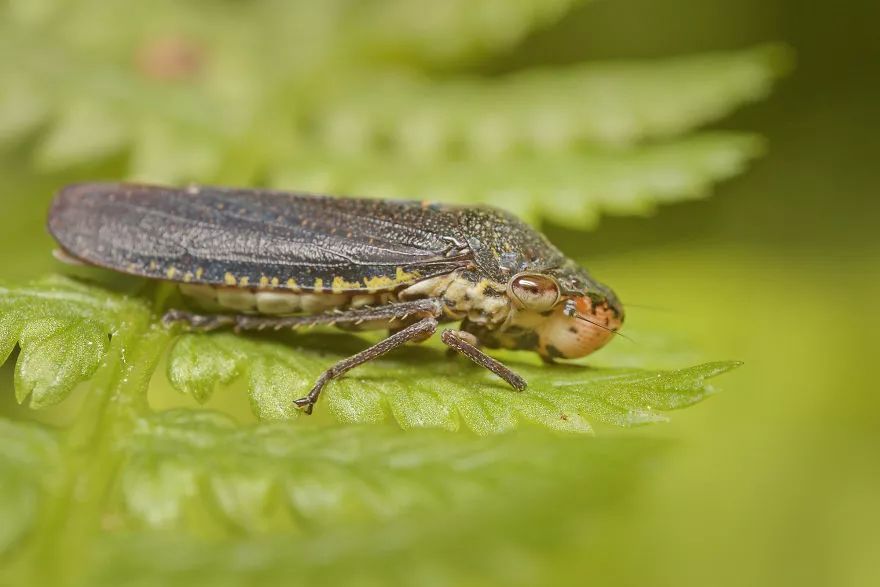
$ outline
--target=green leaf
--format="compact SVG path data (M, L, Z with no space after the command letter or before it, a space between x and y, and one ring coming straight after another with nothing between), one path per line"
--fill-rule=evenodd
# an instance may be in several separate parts
M384 2L365 3L355 8L351 24L355 50L364 51L381 58L406 61L423 60L429 63L445 63L510 47L534 29L551 23L585 0L483 0L478 7L468 0L449 0L439 3L428 0L389 0Z
M37 164L47 169L57 169L80 163L87 162L122 150L130 142L125 124L93 103L73 103L63 112L59 114L59 118L51 128L35 155Z
M4 554L35 526L45 503L46 494L57 488L63 472L58 443L54 434L33 424L15 423L0 418L0 516L0 555Z
M483 438L418 431L397 434L387 428L351 427L288 434L282 425L258 426L251 435L230 433L220 442L198 424L190 434L183 415L179 428L158 429L151 438L167 436L167 446L136 453L149 462L179 462L175 449L187 453L197 444L197 451L183 460L206 458L207 465L192 464L209 479L212 467L228 467L223 451L237 458L273 460L275 480L291 480L288 505L262 511L262 520L285 520L282 507L293 507L304 518L259 532L227 532L224 538L205 541L193 539L186 524L128 533L100 541L88 585L126 585L134 578L147 584L180 585L247 585L255 582L316 585L363 584L421 584L430 579L439 584L482 584L486 577L503 578L505 584L530 585L555 576L570 577L580 572L554 563L561 554L576 558L575 548L588 548L609 531L601 516L626 503L648 465L657 465L658 443L622 440L582 442L578 439L528 434ZM571 545L574 530L590 528L593 539ZM212 502L210 487L205 483L197 503ZM361 519L360 524L341 524L337 517ZM164 494L151 498L157 509ZM372 516L378 523L365 523Z
M458 357L444 359L438 342L423 348L407 348L362 367L328 386L322 404L339 422L378 423L392 417L403 428L469 429L481 435L510 431L525 422L568 432L592 432L594 423L628 426L666 419L660 412L697 403L712 391L706 380L734 367L735 363L709 363L683 370L597 369L574 363L545 366L529 353L498 352L498 356L527 378L531 386L523 393L514 392L490 373ZM141 346L161 344L168 338L150 335L150 313L143 302L60 278L49 278L28 286L0 288L0 358L8 357L16 343L21 347L16 366L16 398L22 403L29 397L31 408L43 408L64 400L77 384L90 379L107 358L111 336L127 336L121 352L136 356ZM289 420L301 416L292 401L306 393L323 369L365 347L361 338L343 335L296 335L285 342L223 333L180 335L169 352L166 375L174 387L201 402L210 400L217 387L244 377L253 413L261 420ZM146 355L159 356L161 346Z
M594 513L612 508L631 492L645 465L656 459L662 444L641 440L590 441L535 431L485 438L428 431L401 432L384 426L298 427L278 423L241 427L225 417L208 412L174 411L137 420L135 432L116 448L128 455L110 501L120 505L113 513L122 531L111 540L102 539L88 584L124 584L129 578L166 584L197 580L197 584L246 584L257 579L308 584L350 584L354 578L382 583L436 573L438 563L457 579L480 576L509 558L538 565L550 564L571 528L598 522ZM214 537L208 542L196 538L206 532ZM463 552L462 544L481 545ZM516 502L514 511L504 504Z
M369 75L362 79L337 80L336 98L322 101L313 117L319 143L331 154L372 153L385 148L396 156L419 161L443 160L453 155L478 161L524 152L573 153L585 144L628 145L649 139L670 138L722 117L738 106L765 96L787 60L786 50L772 45L738 52L707 54L646 62L609 62L521 72L498 78L465 78L440 81L411 74Z
M402 428L469 429L481 435L510 431L524 421L568 432L592 432L591 421L626 427L666 419L660 412L695 404L714 390L706 381L738 365L734 362L711 363L675 371L649 371L633 369L595 369L575 364L544 366L532 358L510 353L498 353L530 383L526 392L514 392L488 371L464 362L462 358L444 359L439 349L406 349L363 366L328 385L318 409L328 409L340 422L375 423L393 417ZM246 338L227 333L183 335L172 348L168 365L169 378L175 387L203 402L209 399L217 385L246 375L253 412L264 421L295 418L300 414L292 405L293 400L306 394L321 372L348 354L328 346L325 338L293 337L294 350L278 342Z
M30 396L30 407L43 408L56 404L66 398L78 383L88 380L96 371L106 357L111 337L131 327L133 322L144 323L149 314L141 304L107 292L98 288L85 286L64 278L49 278L24 286L0 286L0 360L5 361L17 343L20 349L16 365L15 383L17 400L22 403Z
M20 76L10 76L6 79L0 98L0 145L11 142L26 136L48 118L50 111L48 101L33 84L30 80L24 79Z
M530 32L565 15L578 0L483 2L478 10L468 2L329 2L316 9L310 3L257 0L247 3L214 3L209 11L199 3L72 1L34 11L2 7L11 17L0 21L0 56L0 75L10 80L0 97L0 140L14 144L42 127L33 160L46 170L93 162L124 151L131 154L124 177L150 182L270 182L289 189L307 188L388 197L400 195L449 201L492 202L533 218L548 217L571 226L591 225L601 211L640 215L659 202L685 200L705 193L712 184L739 172L756 149L743 138L691 148L703 139L675 138L764 96L791 59L786 50L777 46L639 62L609 62L534 69L494 77L453 68L463 60L510 48ZM432 68L438 64L451 69L440 76ZM118 22L111 30L95 23Z
M7 523L0 535L0 550L52 551L64 543L65 565L24 569L47 585L61 580L54 570L72 565L96 581L138 568L145 576L177 581L177 573L215 563L237 581L249 578L251 571L213 558L201 537L214 536L214 546L231 558L261 553L248 568L271 573L289 572L277 545L297 545L302 552L323 552L301 571L317 584L332 562L362 554L373 578L389 572L392 553L410 558L428 574L433 562L416 557L420 547L455 561L461 577L480 576L492 555L520 549L532 564L541 564L572 519L545 509L548 503L578 503L577 514L610 504L620 488L617 478L633 472L626 442L585 443L576 435L555 435L538 427L585 433L596 423L630 426L664 419L662 411L691 405L714 391L707 380L732 368L735 363L710 363L682 370L592 369L577 364L546 366L515 353L500 353L533 383L526 393L515 393L460 357L444 358L438 345L400 350L331 384L320 407L347 424L328 427L323 418L242 426L227 416L201 409L151 413L142 399L168 333L154 328L144 302L66 279L48 278L29 285L0 289L0 333L5 355L20 342L19 370L48 375L34 379L44 387L34 388L17 378L18 389L33 392L32 407L63 399L75 383L93 377L96 362L105 365L94 384L96 396L110 401L92 402L68 433L58 437L39 428L0 422L0 474L4 479L0 512ZM181 335L168 355L168 370L173 384L206 401L220 384L246 378L255 412L265 420L296 417L290 401L305 390L323 368L365 345L359 337L318 333L276 340L217 333ZM449 525L484 524L487 546L461 561ZM351 424L386 419L391 414L404 428ZM468 426L480 436L419 428L455 429ZM162 560L147 559L136 548L156 549ZM371 544L380 527L385 545L378 552ZM113 352L104 345L87 345L113 334ZM82 556L113 550L112 564L104 564L102 556ZM514 503L529 519L512 518L509 504ZM536 525L546 529L539 540L524 528ZM505 542L491 539L506 523ZM322 544L338 545L331 555Z
M311 154L292 159L272 176L272 184L280 188L298 186L317 191L466 203L482 202L510 210L524 218L548 218L562 225L577 227L595 224L601 212L619 214L649 214L661 203L704 197L715 182L736 175L761 151L762 143L756 136L731 133L705 133L667 143L621 150L587 149L555 155L524 155L501 159L490 164L472 160L425 164L403 164L391 157L336 159Z
M214 412L178 410L143 418L136 423L134 433L118 448L127 455L118 491L126 512L137 524L152 528L190 528L207 517L251 534L298 527L329 527L354 520L391 519L410 512L436 510L490 500L499 486L515 487L520 496L545 489L560 478L552 473L559 461L583 459L594 451L576 440L551 439L534 432L506 438L477 439L471 436L427 431L404 433L389 427L357 426L313 427L280 423L241 427L227 417ZM583 472L569 471L561 476L580 476Z

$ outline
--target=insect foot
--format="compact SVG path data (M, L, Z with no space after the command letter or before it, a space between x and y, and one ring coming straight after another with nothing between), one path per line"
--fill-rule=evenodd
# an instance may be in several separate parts
M305 414L310 415L312 414L314 406L326 381L321 381L319 386L317 383L306 396L294 400L294 405L302 410Z

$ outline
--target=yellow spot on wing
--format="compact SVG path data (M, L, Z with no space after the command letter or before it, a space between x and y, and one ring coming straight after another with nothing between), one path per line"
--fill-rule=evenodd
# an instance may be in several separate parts
M400 266L396 270L396 275L395 277L397 281L402 283L411 281L417 279L419 276L418 272L408 272L404 271Z
M314 282L313 289L316 291L321 290L323 287L323 279L321 278L316 278Z
M389 289L395 285L395 281L386 276L378 276L370 278L364 278L364 284L370 292L373 292L384 289Z
M297 284L296 280L292 278L289 278L286 283L288 288L292 290L299 291L300 288Z
M242 287L246 287L249 283L249 277L245 276L240 279L239 284Z
M341 277L334 277L332 284L332 289L333 293L341 293L355 289L360 289L360 282L350 282Z
M259 281L261 287L266 287L269 285L269 281L268 277L264 276L263 275L260 279L260 283Z
M274 287L278 287L280 283L280 281L277 277L273 277L271 280L271 285Z
M204 269L202 267L198 267L196 270L195 275L196 279L201 279L204 273Z
M174 266L170 267L166 270L166 275L169 279L173 279L176 273L177 273L177 269Z
M189 271L185 273L183 277L184 282L191 282L193 278L193 274Z
M394 278L386 276L378 276L370 278L364 278L364 283L369 291L374 292L374 291L390 289L402 284L410 283L418 279L419 275L418 272L405 272L402 267L397 267Z
M232 273L228 272L226 272L224 278L225 283L228 285L233 286L237 284L237 281L235 277Z

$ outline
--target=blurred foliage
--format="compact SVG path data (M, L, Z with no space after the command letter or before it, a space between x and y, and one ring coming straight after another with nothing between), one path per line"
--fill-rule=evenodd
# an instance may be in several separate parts
M788 61L786 50L769 46L668 58L671 50L740 47L778 36L798 39L799 4L777 20L769 2L578 3L570 0L305 2L209 0L143 3L90 0L8 0L0 4L0 139L4 213L0 219L4 282L0 295L0 356L10 358L0 372L0 583L21 585L294 584L873 584L878 543L876 395L863 393L872 352L870 303L880 285L864 268L876 260L876 247L840 248L832 238L854 242L872 222L867 210L856 221L842 215L864 189L857 163L875 150L831 147L843 128L861 128L873 94L853 90L846 101L834 93L844 70L827 35L806 63L832 62L824 80L796 86L770 115L745 114L733 124L771 130L771 161L722 201L670 209L660 223L618 219L596 234L581 233L603 213L645 215L660 203L699 198L765 150L762 140L748 133L696 130L765 95ZM407 349L330 387L315 416L288 423L287 400L323 365L365 344L362 337L325 333L278 337L182 336L154 327L155 315L175 299L161 288L85 273L97 286L36 276L53 268L41 226L49 194L64 182L99 177L248 184L503 205L548 227L554 240L630 299L661 308L629 307L627 333L637 342L618 341L582 365L539 367L528 357L505 353L536 385L514 401L466 362L443 360L436 346ZM732 392L679 414L671 426L620 432L606 425L660 420L663 410L696 402L712 389L702 379L728 365L685 366L732 355L748 364L723 379ZM551 433L533 421L584 432L595 426L600 438ZM581 63L588 52L628 59ZM339 423L393 418L402 426ZM829 303L828 288L845 293L845 303ZM825 32L836 19L825 13L817 22ZM853 33L845 46L863 52Z
M479 75L478 63L565 14L575 0L501 2L484 0L477 9L464 2L322 2L320 8L309 2L252 1L126 2L40 0L8 3L0 27L0 73L5 82L0 101L0 142L35 136L34 163L42 170L58 170L126 151L130 178L162 182L260 183L335 193L495 203L534 218L536 211L576 227L595 220L598 212L643 213L656 203L701 195L715 182L736 173L757 150L753 136L734 134L677 138L701 124L714 121L742 103L763 97L789 58L779 46L678 58L653 63L617 62L533 68L502 75Z

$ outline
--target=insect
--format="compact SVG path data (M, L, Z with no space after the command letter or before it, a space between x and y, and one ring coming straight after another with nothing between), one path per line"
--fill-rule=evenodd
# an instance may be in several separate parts
M388 329L389 337L329 367L295 404L310 414L326 383L406 342L427 340L442 322L460 322L459 328L442 331L442 342L498 376L518 391L527 387L523 378L484 352L479 347L530 350L547 360L582 357L603 346L622 325L625 312L614 293L554 247L544 236L510 214L491 207L348 198L265 190L194 186L179 188L120 183L85 183L62 188L49 211L48 229L60 245L59 254L65 259L135 275L178 283L182 293L213 309L207 314L175 309L164 316L165 323L182 322L199 331L231 326L237 330L285 329L324 324L353 330Z

